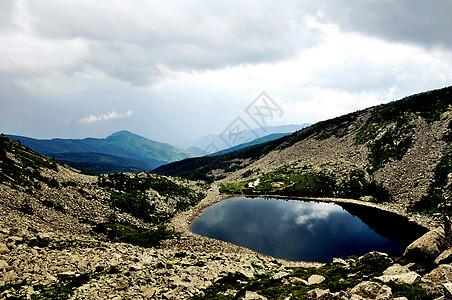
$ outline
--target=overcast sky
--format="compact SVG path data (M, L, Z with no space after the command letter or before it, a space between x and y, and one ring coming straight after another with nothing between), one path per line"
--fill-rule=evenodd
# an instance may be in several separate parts
M272 1L229 1L71 0L28 1L24 0L1 0L0 5L0 132L43 138L60 137L65 138L104 137L116 131L126 129L157 141L174 143L210 133L219 134L239 117L242 124L255 128L259 125L246 108L264 107L256 99L264 90L270 99L266 103L276 109L268 112L265 125L312 123L423 91L452 85L452 2L436 0L334 0Z

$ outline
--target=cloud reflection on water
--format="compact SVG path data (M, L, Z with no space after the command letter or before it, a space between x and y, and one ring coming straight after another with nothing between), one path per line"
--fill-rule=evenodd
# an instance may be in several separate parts
M378 235L358 218L353 216L336 204L299 201L290 201L258 198L254 199L240 198L234 198L225 200L205 210L199 218L192 223L192 231L202 235L226 241L252 249L259 252L277 257L298 260L330 261L334 257L346 257L352 254L360 255L372 250L381 250L399 256L403 250L403 246Z

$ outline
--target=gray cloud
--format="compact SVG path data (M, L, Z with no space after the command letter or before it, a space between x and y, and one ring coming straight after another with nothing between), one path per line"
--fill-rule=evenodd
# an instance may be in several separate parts
M275 5L270 1L244 5L240 3L201 1L194 3L176 3L170 4L159 1L136 1L126 4L122 1L111 1L107 4L88 1L60 1L50 0L45 2L21 1L21 5L9 7L10 15L21 15L22 19L30 21L20 26L30 26L33 34L29 36L30 40L41 40L45 42L59 44L76 40L83 41L90 51L78 62L80 66L92 66L110 76L130 83L135 86L142 86L153 82L162 76L161 67L177 71L210 70L242 64L254 64L264 62L276 62L294 57L301 48L308 48L317 45L321 39L317 32L296 19L291 7ZM19 21L13 18L3 24L3 29L17 30Z
M414 1L410 0L368 0L364 1L344 0L338 0L336 1L315 1L317 4L310 4L310 9L321 12L320 17L324 21L336 23L344 30L349 30L363 33L367 35L371 35L385 39L398 42L409 42L421 45L425 47L440 46L452 48L452 35L450 31L452 27L452 19L449 14L452 10L452 2L448 1L428 0L418 0Z

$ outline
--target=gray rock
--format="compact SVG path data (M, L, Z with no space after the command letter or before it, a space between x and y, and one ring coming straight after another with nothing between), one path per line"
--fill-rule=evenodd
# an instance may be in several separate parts
M125 290L129 288L129 285L127 281L123 279L121 279L116 282L116 287L115 285L116 290Z
M0 254L6 254L10 252L10 251L7 246L3 243L0 243Z
M334 293L330 293L329 296L330 296L329 300L349 300L350 298L346 291L341 291Z
M391 300L393 299L392 290L389 286L385 285L383 285L379 291L375 300Z
M289 279L288 279L290 284L297 285L308 285L308 282L305 280L301 279L297 277L289 277Z
M364 298L361 296L356 294L352 294L350 298L350 300L366 300L366 298Z
M22 237L16 236L10 236L8 239L8 243L17 244L18 244L22 243L24 239Z
M308 279L308 285L320 284L321 283L325 280L325 277L321 275L318 275L314 274L316 275L311 275Z
M15 271L13 270L9 270L11 271L6 272L3 276L2 282L3 281L7 284L12 283L17 279L17 275Z
M10 266L8 264L5 260L0 260L0 270L2 270L2 271Z
M372 251L372 252L367 253L362 256L358 258L359 263L361 264L365 263L371 259L373 259L384 258L384 259L388 258L388 254L376 251Z
M423 275L423 280L429 282L436 284L440 284L445 283L452 282L452 266L444 264L445 265L440 265L429 273L424 276Z
M267 298L258 294L258 293L250 291L246 291L246 293L244 297L241 299L246 300L267 300Z
M452 283L448 282L449 283L445 283L443 284L444 290L444 296L448 298L446 299L452 299Z
M407 247L403 255L408 259L422 265L429 265L433 263L437 257L441 254L444 249L445 235L443 228L438 228L428 232L418 239L416 240Z
M450 248L444 251L435 259L434 264L437 265L444 264L448 264L452 263L452 248Z
M151 287L152 288L149 288L145 291L144 291L143 295L142 295L145 300L148 300L152 298L156 293L156 289Z
M338 264L346 266L350 265L343 259L339 258L333 258L332 263L334 264Z
M394 264L394 265L387 268L383 273L383 275L397 275L407 273L411 272L410 271L410 269L405 266L401 266L400 264Z
M322 299L329 299L330 293L329 289L324 290L317 288L316 289L306 292L306 298L307 300Z
M352 287L351 293L354 294L358 294L363 295L367 297L375 298L378 294L380 290L382 285L376 282L367 281L363 281L353 288Z
M37 236L37 240L42 243L46 243L46 244L50 243L51 239L51 234L49 233L39 233Z
M444 223L445 241L445 249L452 248L452 218L449 216L444 216Z
M399 284L405 283L406 284L410 284L420 282L421 278L421 276L415 272L411 271L412 272L393 275L383 275L375 278L384 282L393 282Z
M277 273L271 278L276 279L280 279L289 275L289 273L282 271Z

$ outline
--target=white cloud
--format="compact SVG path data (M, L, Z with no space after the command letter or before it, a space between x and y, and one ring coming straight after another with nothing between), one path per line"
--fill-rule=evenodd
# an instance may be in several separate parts
M108 121L114 119L120 119L129 117L133 115L133 111L132 110L128 110L125 114L120 114L115 111L110 112L110 113L98 115L90 115L86 117L81 118L78 122L81 123L86 123L88 124L103 121Z
M312 203L308 202L306 203L299 203L298 205L294 205L293 209L292 214L296 215L295 222L298 226L299 225L311 222L312 220L323 219L328 218L330 214L340 212L344 210L341 207L335 204L331 203Z

